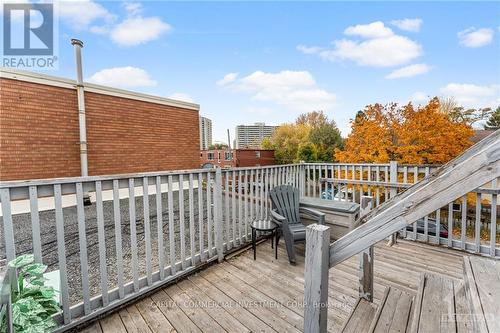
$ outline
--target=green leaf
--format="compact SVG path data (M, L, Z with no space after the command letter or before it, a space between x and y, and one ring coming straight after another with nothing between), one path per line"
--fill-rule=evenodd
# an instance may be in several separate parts
M23 273L27 273L28 274L37 276L41 275L46 271L47 267L46 265L38 263L32 263L34 264L29 264L23 267L22 269Z
M37 263L33 263L33 255L23 255L10 262L9 266L14 267L18 269L19 275L18 281L19 291L12 293L13 322L16 333L48 333L53 331L53 328L57 327L57 323L52 319L51 315L60 311L60 307L56 300L56 293L53 287L45 286L45 281L43 274L46 270L48 266ZM5 316L0 313L0 330L6 326Z
M9 262L8 266L14 268L20 268L26 265L30 264L34 262L34 255L32 254L25 254L27 255L22 255L16 258Z

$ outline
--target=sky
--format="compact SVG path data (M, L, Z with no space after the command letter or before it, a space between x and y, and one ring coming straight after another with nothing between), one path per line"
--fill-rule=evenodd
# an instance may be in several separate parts
M156 1L134 2L89 1L59 2L58 44L59 68L44 73L69 78L75 78L74 54L69 38L78 38L84 42L83 57L84 77L86 81L160 96L192 101L200 104L200 114L212 119L214 141L227 141L227 128L234 135L235 125L259 122L274 125L294 121L299 114L315 110L322 110L335 121L345 137L349 132L351 118L367 104L393 102L423 104L432 96L452 97L464 107L495 107L500 104L500 2L164 2Z

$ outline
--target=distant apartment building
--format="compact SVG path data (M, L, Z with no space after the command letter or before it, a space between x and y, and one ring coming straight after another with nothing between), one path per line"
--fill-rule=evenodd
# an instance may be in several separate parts
M199 120L200 142L200 150L207 150L212 144L212 121L206 117L200 116Z
M276 164L274 153L274 150L250 149L231 149L233 150L225 149L203 150L200 154L200 164L202 168L212 168L216 166L223 168L240 167L261 166L272 165Z
M271 137L275 130L276 130L277 126L272 126L266 125L262 122L257 122L252 125L239 125L236 127L235 140L235 148L239 149L246 148L252 148L259 149L263 139Z

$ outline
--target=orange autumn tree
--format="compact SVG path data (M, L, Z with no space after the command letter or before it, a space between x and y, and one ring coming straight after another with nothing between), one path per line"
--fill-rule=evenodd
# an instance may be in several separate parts
M454 121L439 111L439 99L433 98L426 106L415 108L410 103L399 109L395 103L384 106L379 104L369 105L357 115L351 126L352 130L345 142L344 151L337 150L335 156L340 162L355 163L384 163L393 160L406 164L443 164L457 156L473 144L470 139L474 133L470 125L463 122Z

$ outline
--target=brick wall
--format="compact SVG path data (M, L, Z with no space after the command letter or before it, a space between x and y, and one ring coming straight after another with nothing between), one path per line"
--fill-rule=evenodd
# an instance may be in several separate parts
M191 109L90 92L85 92L89 175L99 175L199 168L199 135L198 112ZM32 179L77 176L80 176L79 138L76 90L36 83L0 78L0 180Z
M229 161L225 160L225 154L228 149L223 149L221 150L202 150L200 153L200 164L202 168L205 164L209 164L223 168L238 167L265 166L276 164L274 153L274 150L244 149L232 149L233 159ZM209 153L214 158L209 160Z

